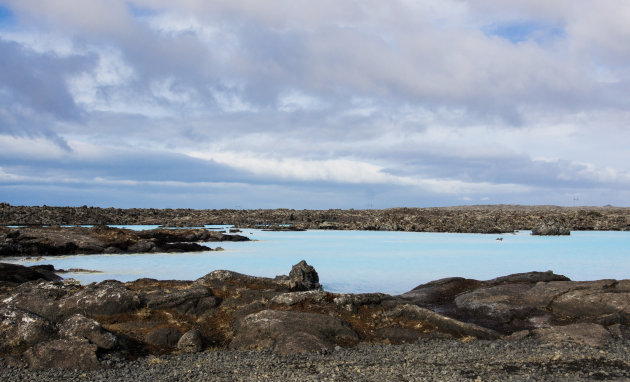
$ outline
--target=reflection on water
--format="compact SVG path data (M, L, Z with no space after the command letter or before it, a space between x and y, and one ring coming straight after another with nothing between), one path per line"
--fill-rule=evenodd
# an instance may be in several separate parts
M27 264L52 264L57 268L76 268L98 270L104 272L95 274L82 273L62 275L86 283L108 279L130 281L142 277L192 280L218 269L226 269L253 275L272 277L281 274L288 274L292 265L303 259L315 267L326 290L338 292L383 292L393 294L402 293L422 283L445 277L458 276L480 279L486 279L518 272L552 270L576 280L591 280L605 278L630 279L630 232L572 232L571 236L551 237L531 236L528 231L501 235L397 232L343 231L269 232L244 228L242 234L255 241L208 243L211 248L221 246L225 251L177 254L99 255L85 255L43 258L32 263L19 258L12 261Z

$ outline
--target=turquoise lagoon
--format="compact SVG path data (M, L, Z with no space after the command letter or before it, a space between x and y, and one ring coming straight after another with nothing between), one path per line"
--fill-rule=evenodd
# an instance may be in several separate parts
M576 280L592 280L605 278L630 279L630 232L586 231L572 232L570 236L551 237L533 236L527 231L501 235L364 231L331 231L275 232L246 229L242 233L254 241L207 243L212 248L220 246L224 251L176 254L96 255L80 255L60 257L46 257L35 262L17 258L10 261L27 265L52 264L59 269L79 268L102 271L104 273L77 273L63 275L86 283L108 279L127 281L143 278L193 280L214 270L225 269L252 275L271 277L289 272L292 265L304 259L318 271L321 283L327 291L361 293L366 292L403 293L423 283L445 277L458 276L479 279L487 279L519 272L552 270ZM135 229L155 228L152 226L142 226Z

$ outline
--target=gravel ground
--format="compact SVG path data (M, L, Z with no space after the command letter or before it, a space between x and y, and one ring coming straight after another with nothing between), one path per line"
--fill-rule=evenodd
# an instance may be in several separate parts
M303 355L280 356L266 351L248 351L210 350L195 354L177 354L160 357L142 358L132 362L122 361L113 358L103 361L111 364L110 368L94 371L61 370L33 371L8 366L0 360L0 380L5 381L189 381L434 381L459 381L466 380L489 381L571 381L594 380L630 380L630 341L617 341L602 349L597 349L586 346L567 344L548 346L528 340L515 342L495 341L423 340L414 344L402 345L362 344L355 348Z

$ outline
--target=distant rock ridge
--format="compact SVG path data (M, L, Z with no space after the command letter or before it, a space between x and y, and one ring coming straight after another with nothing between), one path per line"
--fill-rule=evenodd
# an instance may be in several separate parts
M38 280L27 281L5 274L5 281L0 281L0 356L8 364L38 369L56 368L87 369L107 367L106 358L110 355L134 358L140 355L179 352L191 353L207 349L264 349L282 354L328 352L340 347L352 347L365 342L397 344L415 342L425 338L450 338L518 341L527 338L544 343L572 342L600 348L616 338L629 340L630 306L630 280L604 280L588 282L576 282L550 271L521 273L484 281L454 277L423 284L397 297L380 293L340 294L321 290L313 267L302 261L293 266L292 275L270 278L251 276L223 270L214 271L194 281L141 279L126 283L110 280L83 286L70 282ZM33 269L12 268L17 274L24 275ZM305 290L295 291L297 282Z
M310 229L413 231L421 232L503 233L518 230L531 230L547 219L561 222L568 230L630 230L630 208L612 207L571 207L503 205L447 207L439 208L395 208L379 210L356 210L352 209L308 210L281 209L265 210L236 210L232 209L212 210L177 209L124 209L89 207L38 207L14 206L0 202L0 225L130 225L135 224L186 227L202 227L207 224L232 225L242 228L258 228L284 231Z

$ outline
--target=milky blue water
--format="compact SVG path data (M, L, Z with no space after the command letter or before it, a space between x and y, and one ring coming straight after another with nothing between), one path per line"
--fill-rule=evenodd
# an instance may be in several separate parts
M207 243L210 247L224 247L225 251L177 254L93 255L49 257L33 262L17 259L11 261L26 264L52 264L57 268L79 268L103 271L97 274L70 274L64 275L86 283L108 279L130 281L141 277L192 280L218 269L226 269L252 275L272 277L289 273L291 266L303 259L315 267L326 290L337 292L381 292L396 294L407 291L422 283L445 277L458 276L480 279L487 279L519 272L552 270L576 280L592 280L605 278L630 279L630 232L572 232L570 236L551 237L531 236L529 231L499 235L472 234L347 231L268 232L248 229L241 232L255 241ZM135 229L155 228L155 226L142 226Z

